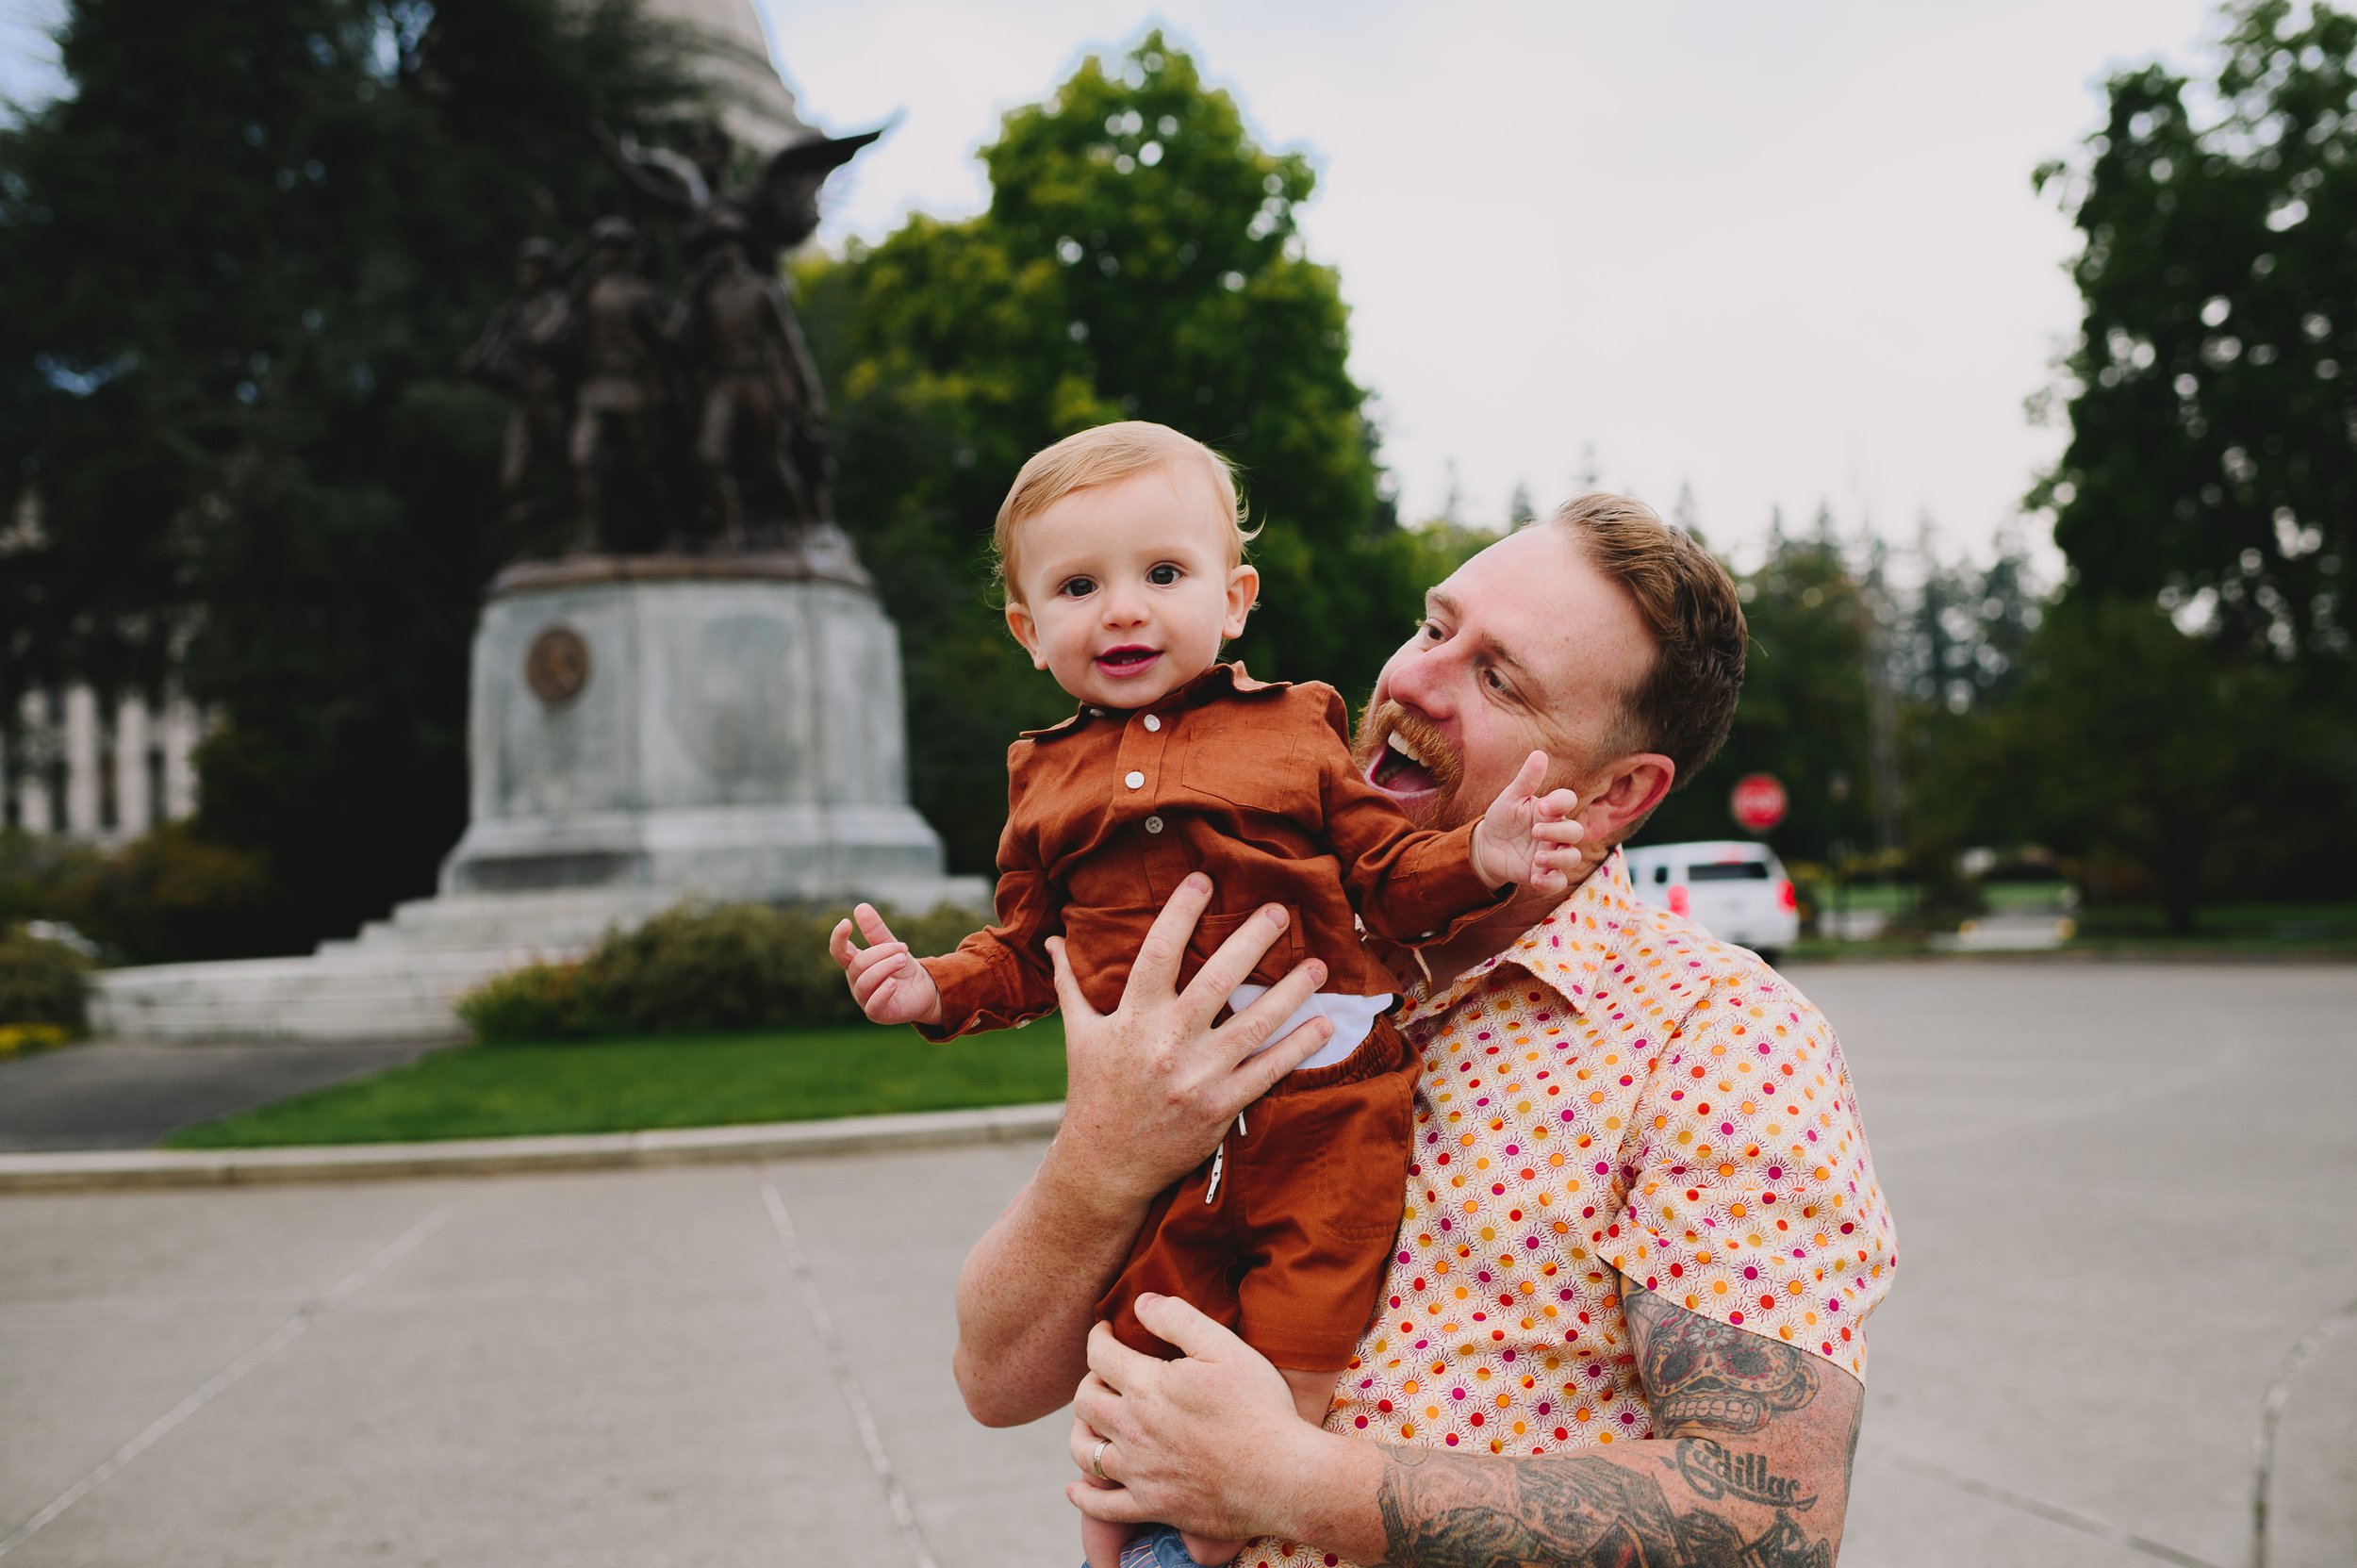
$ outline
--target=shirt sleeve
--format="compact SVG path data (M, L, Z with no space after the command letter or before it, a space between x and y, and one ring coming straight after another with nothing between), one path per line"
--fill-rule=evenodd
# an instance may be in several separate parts
M1852 1084L1835 1033L1815 1008L1762 966L1712 988L1666 1043L1623 1143L1624 1201L1591 1231L1595 1253L1626 1278L1699 1314L1796 1345L1865 1378L1865 1319L1890 1289L1898 1258L1891 1217L1875 1180Z
M1512 883L1492 890L1472 863L1473 824L1450 831L1418 830L1392 799L1364 779L1349 751L1346 708L1334 689L1311 684L1305 689L1324 693L1326 721L1316 734L1326 837L1337 853L1345 888L1367 933L1386 941L1413 948L1447 938L1511 896Z
M1051 964L1044 941L1060 931L1060 912L1032 836L1023 830L1018 767L1011 754L1010 814L997 851L998 877L995 896L997 923L965 938L952 953L921 961L940 990L944 1018L939 1025L917 1026L921 1036L943 1042L968 1032L1011 1027L1052 1012L1057 1004Z

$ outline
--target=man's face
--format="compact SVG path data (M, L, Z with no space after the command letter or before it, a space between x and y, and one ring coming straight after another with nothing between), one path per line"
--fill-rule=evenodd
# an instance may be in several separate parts
M1369 779L1423 826L1454 827L1479 817L1535 748L1549 753L1548 785L1578 788L1584 816L1590 789L1617 751L1624 700L1649 669L1655 647L1632 600L1586 560L1570 537L1554 525L1539 525L1512 534L1473 558L1427 594L1426 618L1384 667L1360 728L1357 755Z

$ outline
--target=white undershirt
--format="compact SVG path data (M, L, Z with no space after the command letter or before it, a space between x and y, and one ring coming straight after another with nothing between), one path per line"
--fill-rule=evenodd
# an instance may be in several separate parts
M1368 1036L1376 1018L1393 1003L1393 995L1359 996L1319 992L1282 1023L1268 1038L1271 1045L1285 1038L1291 1032L1313 1018L1323 1016L1333 1022L1334 1032L1325 1045L1292 1070L1299 1071L1344 1061ZM1230 1012L1242 1012L1267 992L1268 986L1249 983L1238 986L1228 1000Z

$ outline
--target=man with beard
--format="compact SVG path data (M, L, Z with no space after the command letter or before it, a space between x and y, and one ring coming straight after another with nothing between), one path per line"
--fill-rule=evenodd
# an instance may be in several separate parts
M960 1281L957 1374L970 1411L988 1425L1025 1423L1072 1400L1073 1503L1094 1517L1247 1539L1244 1563L1829 1565L1838 1550L1862 1402L1866 1316L1890 1288L1897 1252L1838 1043L1821 1015L1762 962L1633 897L1617 847L1724 741L1741 683L1745 627L1731 582L1701 547L1633 501L1591 494L1478 554L1428 595L1426 619L1384 667L1359 736L1366 776L1426 826L1469 821L1534 749L1556 760L1546 785L1575 789L1594 864L1566 899L1525 894L1421 955L1425 970L1397 1023L1423 1054L1406 1209L1383 1292L1321 1429L1300 1422L1273 1366L1181 1299L1139 1297L1138 1318L1187 1355L1166 1362L1134 1353L1088 1320L1155 1194L1209 1157L1228 1123L1324 1040L1318 1022L1268 1041L1315 985L1299 971L1216 1028L1221 1003L1283 928L1281 908L1256 915L1178 994L1177 962L1210 890L1183 883L1143 945L1116 1011L1093 1010L1056 950L1070 1074L1065 1120L1039 1170L969 1257ZM1177 1535L1165 1527L1138 1536L1124 1562L1185 1563Z

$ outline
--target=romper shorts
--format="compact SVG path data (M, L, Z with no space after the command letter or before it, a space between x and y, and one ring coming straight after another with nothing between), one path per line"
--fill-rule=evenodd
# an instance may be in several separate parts
M1412 1137L1412 1093L1418 1057L1385 1015L1347 1059L1291 1073L1228 1129L1219 1154L1156 1198L1121 1273L1096 1306L1122 1343L1143 1353L1176 1360L1181 1353L1143 1328L1132 1306L1141 1292L1179 1296L1232 1331L1280 1368L1317 1372L1345 1369L1373 1314L1403 1212Z

